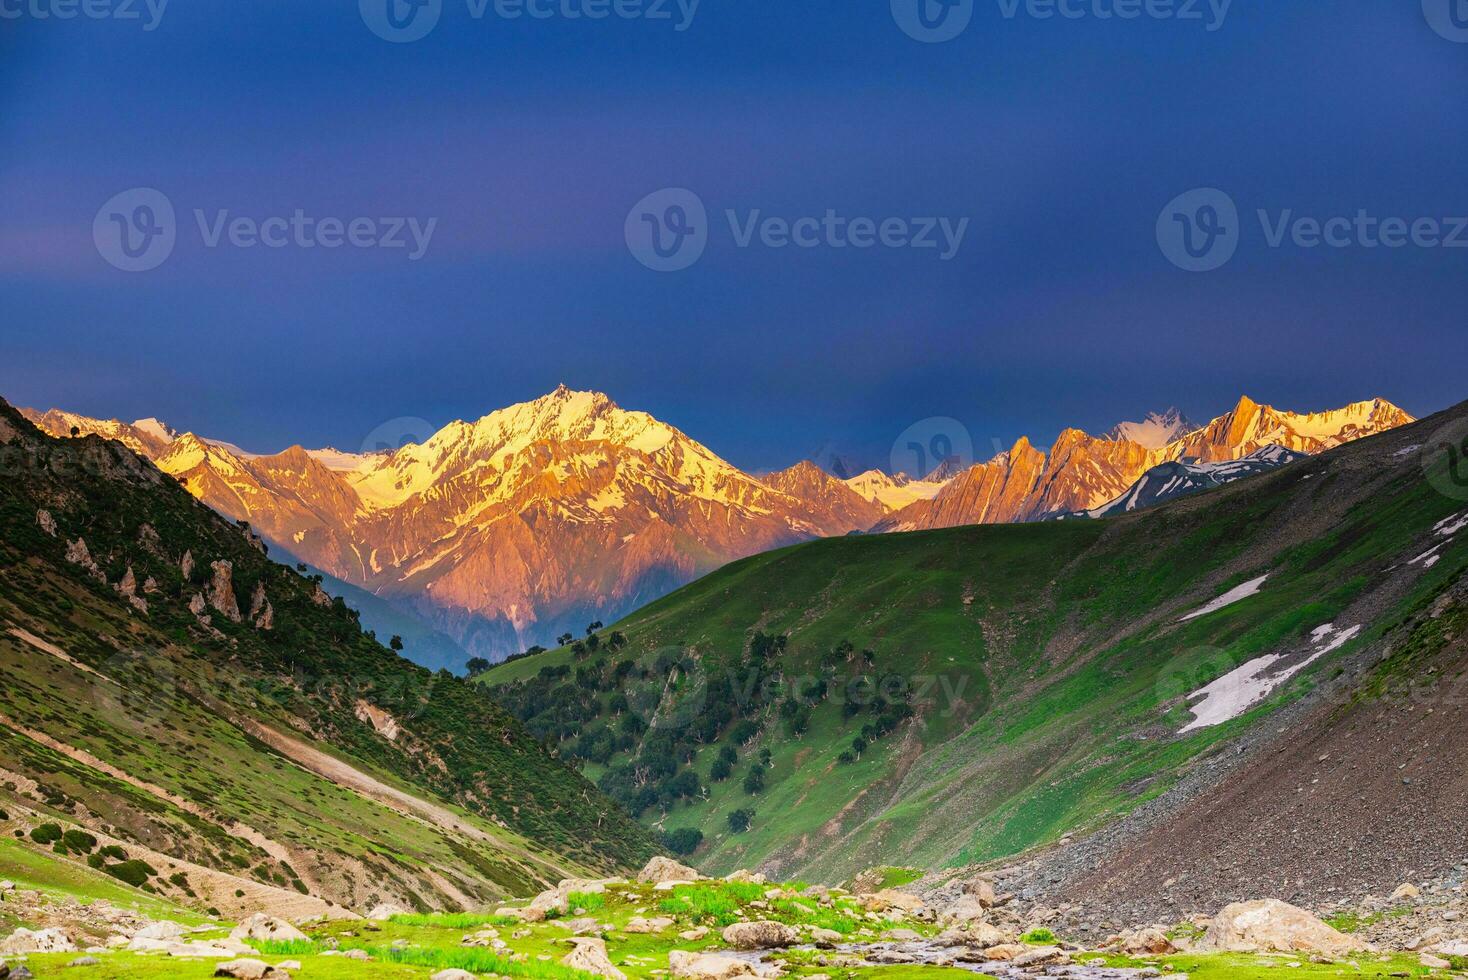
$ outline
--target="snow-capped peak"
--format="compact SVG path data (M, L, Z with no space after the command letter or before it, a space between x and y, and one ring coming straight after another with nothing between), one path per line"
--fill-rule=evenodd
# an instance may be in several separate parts
M132 423L133 428L152 436L165 444L172 443L178 436L178 432L157 418L150 417L137 420Z
M1108 434L1110 440L1126 440L1153 450L1162 448L1186 433L1199 428L1184 416L1175 406L1161 413L1151 412L1140 422L1125 421L1117 424Z

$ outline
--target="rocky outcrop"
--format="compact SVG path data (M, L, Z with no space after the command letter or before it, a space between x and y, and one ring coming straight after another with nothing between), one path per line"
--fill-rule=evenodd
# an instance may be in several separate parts
M191 580L195 569L195 561L192 555L191 551L186 551L183 556L180 562L180 569L183 580L187 582Z
M401 733L401 729L396 720L390 713L363 699L358 699L354 706L354 713L358 720L371 725L378 734L390 741L396 741Z
M273 628L274 618L273 608L266 593L264 582L262 581L257 583L251 602L248 617L257 629L266 630Z
M208 601L210 606L230 621L238 623L242 618L235 595L232 576L232 563L227 560L218 560L211 563L213 577L208 592Z
M605 943L602 939L593 937L574 937L571 941L574 945L573 951L561 960L562 964L573 969L614 980L626 980L626 975L614 966L608 955Z
M654 884L675 881L697 881L701 876L696 870L666 857L659 856L651 859L639 873L637 878L637 882Z
M68 562L80 567L96 580L105 584L106 577L103 571L91 555L84 539L80 537L73 542L70 542L67 547L65 557Z
M1329 926L1305 910L1281 901L1270 899L1231 904L1217 914L1197 948L1206 951L1232 951L1317 952L1327 954L1340 954L1367 949L1366 944Z
M144 614L148 613L148 603L137 594L138 587L133 567L129 565L121 579L113 586L119 595L127 599L131 606Z
M38 525L42 531L53 538L57 536L58 532L57 525L52 515L46 510L42 509L37 511L36 517Z

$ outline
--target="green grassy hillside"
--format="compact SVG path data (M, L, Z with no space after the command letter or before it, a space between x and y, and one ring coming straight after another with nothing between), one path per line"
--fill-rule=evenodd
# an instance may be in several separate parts
M1468 507L1462 498L1441 494L1447 462L1416 449L1447 419L1440 417L1266 475L1147 512L1110 520L982 527L819 541L737 562L641 610L596 640L503 664L483 678L511 710L613 795L686 848L703 835L694 859L713 872L763 863L777 873L836 879L873 864L939 866L995 859L1103 823L1166 791L1201 758L1338 670L1339 663L1389 646L1402 623L1468 565L1468 548L1449 542L1433 566L1405 562L1441 540L1433 526ZM1189 694L1263 653L1302 659L1319 645L1311 633L1327 624L1362 629L1235 720L1186 733ZM1209 614L1181 620L1234 586L1268 574L1260 593Z
M253 902L313 899L362 909L384 900L419 909L474 907L573 873L616 872L640 863L656 850L652 838L571 769L554 759L477 686L407 663L364 635L352 610L320 594L314 581L268 559L245 529L231 525L121 446L95 438L51 440L0 401L0 807L11 819L3 828L33 847L30 831L48 821L98 837L97 848L55 848L74 864L89 858L109 874L121 859L98 859L108 841L152 867L141 884L172 899L224 911ZM228 583L216 580L222 560L231 563ZM238 622L219 609L232 601L241 612Z

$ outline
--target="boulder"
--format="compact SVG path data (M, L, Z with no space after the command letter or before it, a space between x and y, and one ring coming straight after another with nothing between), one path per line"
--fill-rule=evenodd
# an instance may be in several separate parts
M83 967L96 966L100 964L100 960L93 956L88 955L77 958L67 963L67 967Z
M722 939L736 950L752 950L780 948L796 945L800 940L800 935L795 929L780 922L761 920L760 921L736 923L725 928L722 932Z
M1270 899L1231 904L1217 914L1197 948L1202 951L1262 952L1315 952L1337 954L1367 949L1366 944L1331 927L1306 911L1282 901Z
M606 886L617 879L564 879L555 887L542 892L535 897L527 908L521 911L517 917L529 922L542 921L552 910L562 915L571 912L568 900L570 893L581 893L595 894L605 892Z
M835 930L819 927L815 927L810 930L810 938L816 945L824 947L833 946L843 940L843 935Z
M924 904L921 899L913 895L893 889L885 889L880 891L863 895L861 899L863 905L870 910L879 912L891 909L897 909L907 913L914 913L922 910Z
M1064 950L1055 946L1042 946L1028 949L1027 951L1013 956L1010 962L1014 967L1023 969L1028 967L1065 964L1069 962L1069 956Z
M587 937L578 937L571 940L575 944L571 953L561 960L562 964L573 969L603 977L609 980L626 980L626 975L614 966L608 956L604 941L599 938Z
M1421 965L1430 969L1449 969L1452 965L1450 961L1429 953L1422 953L1419 957L1419 961Z
M641 916L634 916L626 925L623 931L636 934L648 934L660 932L672 927L675 923L674 919L667 917L655 917L651 919L647 919Z
M739 883L746 883L764 885L768 883L768 879L766 875L759 873L751 872L745 869L739 869L725 876L724 880L728 882Z
M384 902L374 907L366 914L366 920L380 922L387 921L397 915L409 914L409 910L393 903Z
M33 931L22 927L17 929L8 937L0 941L0 955L23 955L35 953L78 952L77 948L67 934L59 928L52 928Z
M474 974L462 969L454 968L439 971L431 976L429 980L477 980Z
M230 938L239 941L255 940L262 941L282 941L307 940L307 936L287 921L262 913L256 913L239 924L230 934Z
M986 913L986 908L978 895L964 893L940 915L943 922L962 923L981 921Z
M993 946L983 950L982 955L986 961L1011 961L1017 957L1029 951L1030 947L1016 943L1007 943Z
M1164 955L1178 952L1177 948L1160 928L1150 927L1121 933L1107 943L1107 947L1127 954L1140 955L1145 954Z
M242 958L217 964L213 977L235 978L239 980L289 980L289 974L273 967L261 960L252 958Z
M699 880L700 875L696 870L666 857L658 856L651 859L637 876L637 881L641 883L684 882Z
M698 953L679 950L674 950L669 953L669 966L674 977L696 980L728 980L735 977L756 975L756 971L750 963L733 957L707 953Z
M963 885L963 896L974 898L983 908L993 908L996 904L996 896L992 881L985 877L978 877L966 881Z
M181 924L168 920L162 920L150 924L134 934L134 938L163 940L176 939L186 934L189 930Z
M1420 890L1414 885L1410 883L1402 883L1391 893L1390 900L1395 901L1412 900L1420 897Z
M678 935L680 940L688 942L697 942L706 938L710 934L710 929L705 926L699 926L692 929L681 932Z

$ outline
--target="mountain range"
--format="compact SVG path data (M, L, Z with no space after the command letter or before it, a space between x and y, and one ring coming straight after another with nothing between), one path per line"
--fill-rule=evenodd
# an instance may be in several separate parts
M1158 466L1236 461L1275 446L1306 456L1411 422L1413 417L1381 398L1311 415L1281 411L1243 397L1232 411L1196 428L1175 410L1117 426L1106 438L1067 428L1046 453L1023 438L1009 451L956 473L889 474L873 470L842 480L808 461L758 478L739 469L681 431L642 412L623 410L604 394L561 388L541 398L496 411L474 422L453 422L422 442L380 452L352 453L295 446L274 455L255 455L229 443L175 431L160 420L98 420L57 410L23 413L50 435L95 434L120 442L183 483L194 496L263 537L273 547L422 620L426 634L446 634L467 653L496 660L603 619L608 622L732 560L814 538L991 523L1025 522L1106 508ZM1146 493L1146 504L1228 481L1226 469L1206 480L1176 481L1167 493ZM1260 458L1258 469L1288 461L1286 457Z

